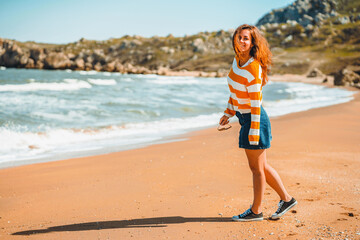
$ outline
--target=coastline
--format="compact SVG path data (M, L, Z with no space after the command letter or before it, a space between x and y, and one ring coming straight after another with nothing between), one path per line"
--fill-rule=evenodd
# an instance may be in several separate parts
M0 236L9 239L23 238L40 239L108 238L113 239L157 239L161 238L180 239L222 239L226 238L307 239L314 237L323 237L356 239L360 230L358 221L360 205L358 198L360 189L358 171L360 164L359 135L354 133L360 126L360 99L358 91L353 100L349 102L276 117L271 120L274 139L268 153L268 160L278 171L290 193L296 197L299 203L292 212L287 213L281 220L239 224L229 221L231 216L237 214L248 207L252 200L251 175L245 156L237 147L238 124L228 131L219 132L212 128L187 133L187 140L154 145L148 147L103 155L28 165L0 170L0 189L1 227ZM275 210L279 198L268 186L265 193L264 216L269 216Z
M19 166L25 164L32 164L50 161L54 161L80 157L85 157L94 155L98 155L127 150L145 147L153 144L157 144L167 142L176 141L184 136L187 132L196 131L200 129L208 128L216 125L217 117L211 120L207 119L200 124L193 126L194 124L189 125L193 127L186 129L179 128L178 131L171 134L163 134L163 136L158 136L154 138L155 140L144 142L139 141L135 144L130 145L122 144L114 144L102 145L99 143L102 147L80 146L81 147L70 146L59 151L58 152L56 147L51 151L45 152L42 154L35 154L37 145L31 141L27 143L31 152L27 155L18 155L23 158L14 158L15 160L11 161L11 158L7 159L4 156L2 160L8 162L0 162L0 169ZM274 82L299 82L309 84L315 84L324 87L332 87L334 86L324 85L321 78L307 78L302 75L273 75L270 80ZM327 103L311 105L302 104L302 106L288 110L283 111L279 113L276 109L274 112L274 104L267 105L271 113L276 112L271 117L276 117L280 115L298 111L305 111L310 108L316 108L321 107L327 104L338 104L339 102L328 102ZM354 90L349 88L344 88L347 90ZM218 79L211 79L212 81L216 81ZM185 120L190 121L187 119L183 119L182 122ZM332 96L329 92L328 96ZM214 115L220 114L219 112ZM39 147L40 150L43 149Z

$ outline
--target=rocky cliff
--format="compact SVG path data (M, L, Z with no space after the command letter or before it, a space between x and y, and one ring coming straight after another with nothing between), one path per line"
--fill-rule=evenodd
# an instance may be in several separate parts
M216 72L216 76L222 76L226 73L233 58L233 53L231 41L233 30L214 32L202 32L191 36L177 37L171 36L146 38L139 36L125 36L120 38L101 41L82 39L76 42L62 45L36 43L32 42L22 42L6 39L0 39L0 66L22 68L53 69L91 70L104 71L113 71L125 73L146 73L165 74L169 71L193 71ZM329 48L341 55L346 51L347 57L351 56L356 59L360 43L360 1L334 0L297 0L292 4L282 9L273 10L260 19L257 24L270 43L275 57L273 72L284 73L288 72L295 73L305 73L310 66L312 58L311 53L307 56L295 54L288 54L299 49L300 53L317 51L324 54ZM287 54L291 58L287 63L280 62L286 59ZM284 58L280 60L275 59L280 55ZM293 60L298 58L298 61L293 64ZM340 59L334 62L345 62ZM329 67L329 72L333 68Z
M327 19L338 15L336 8L338 2L335 0L297 0L292 4L284 8L274 10L264 16L258 21L256 25L260 26L268 24L275 24L286 23L294 21L304 27L306 27L309 25L319 25L323 23Z
M180 37L174 37L170 35L166 37L159 37L145 38L138 36L125 36L119 39L111 39L104 41L100 41L81 39L76 42L63 45L49 45L30 42L21 43L14 40L0 39L0 65L8 67L48 69L64 69L85 70L112 71L134 73L160 73L168 69L176 71L184 70L219 71L223 68L228 68L228 64L231 60L232 53L231 44L231 31L220 31L216 32L205 32L190 36Z

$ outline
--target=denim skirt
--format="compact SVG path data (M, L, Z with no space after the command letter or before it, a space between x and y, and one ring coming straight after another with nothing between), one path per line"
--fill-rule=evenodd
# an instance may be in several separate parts
M271 144L270 143L272 139L271 130L271 126L269 118L266 112L262 106L261 105L260 126L260 135L259 144L257 145L250 145L248 136L249 134L251 123L251 113L241 114L240 112L236 112L236 116L238 117L241 127L239 137L239 148L250 149L265 149L270 148Z

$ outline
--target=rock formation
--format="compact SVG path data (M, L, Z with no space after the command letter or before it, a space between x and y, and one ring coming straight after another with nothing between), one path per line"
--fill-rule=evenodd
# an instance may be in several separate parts
M22 43L14 40L0 39L0 66L19 68L90 70L129 73L135 73L168 74L172 71L182 72L187 71L197 71L203 75L207 72L211 72L217 76L225 76L233 58L233 53L231 40L234 29L227 31L223 30L212 32L201 32L191 36L175 37L170 34L165 37L155 36L151 38L146 38L139 36L124 36L120 38L103 41L89 40L83 38L76 42L60 45L29 42ZM282 49L283 54L289 48L316 45L330 46L337 43L346 44L360 43L360 15L356 9L347 14L337 12L340 6L345 9L348 0L296 0L293 4L281 9L271 11L259 20L257 25L269 42L273 50ZM286 69L295 68L289 62L281 63L282 74ZM304 68L295 67L302 73L309 70ZM340 24L347 24L346 27L339 26L339 28L333 27ZM339 1L344 1L340 5ZM309 63L299 63L303 65Z
M296 0L294 3L284 8L274 10L264 16L258 21L256 25L259 26L267 24L274 24L287 23L290 21L294 21L304 27L306 27L309 25L317 25L322 23L322 22L330 17L337 15L336 8L337 4L337 0Z
M335 74L334 79L334 85L339 86L352 86L360 88L360 66L350 66L352 65L348 66L343 69Z

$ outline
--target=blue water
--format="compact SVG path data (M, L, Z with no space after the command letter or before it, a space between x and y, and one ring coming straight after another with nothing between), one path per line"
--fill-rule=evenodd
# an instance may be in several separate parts
M174 77L151 75L132 75L104 72L31 70L23 69L7 69L0 66L0 142L0 167L30 163L37 159L44 161L122 150L162 141L166 138L192 130L216 125L227 104L229 92L225 78ZM270 117L348 101L352 99L352 93L344 90L300 83L287 83L271 82L263 89L264 106Z

